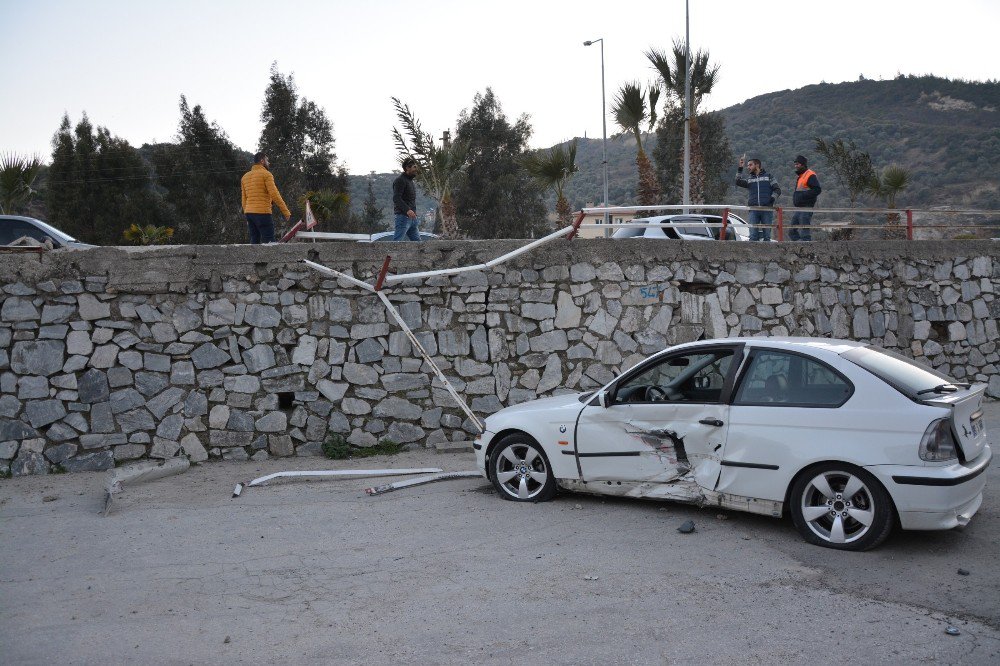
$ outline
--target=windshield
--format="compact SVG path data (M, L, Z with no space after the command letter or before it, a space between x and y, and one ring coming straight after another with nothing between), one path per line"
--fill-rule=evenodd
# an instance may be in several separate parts
M79 242L74 238L40 220L32 218L35 225L41 228L47 233L52 236L57 240Z
M942 384L954 384L955 379L902 355L874 346L854 348L842 355L846 359L870 372L911 398L917 399L920 392L927 392Z

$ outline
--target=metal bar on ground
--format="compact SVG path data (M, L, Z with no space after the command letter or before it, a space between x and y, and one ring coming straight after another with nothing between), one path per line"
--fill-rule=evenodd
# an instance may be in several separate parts
M376 292L389 312L397 322L410 341L432 368L435 374L455 401L473 422L481 433L486 431L483 421L473 413L471 409L457 392L431 357L424 348L382 290Z
M343 477L347 476L358 477L372 477L397 476L419 474L429 474L441 472L441 468L402 468L404 469L347 470L284 471L270 474L245 482L237 483L233 492L233 497L239 496L244 488L258 486L276 478L327 477Z
M340 278L344 279L353 284L369 291L375 292L375 290L373 286L352 276L308 260L302 260L303 263L318 271Z
M387 255L379 272L374 287L376 292L381 290L388 271L391 260L391 255Z
M444 269L405 274L389 275L386 277L385 284L394 284L412 279L424 279L430 277L453 275L478 270L484 270L488 266L485 264L477 264L473 265L449 269Z
M365 493L371 496L383 494L404 488L411 487L441 481L462 478L482 477L481 473L477 471L467 471L463 472L445 472L429 476L421 477L368 488L365 489Z

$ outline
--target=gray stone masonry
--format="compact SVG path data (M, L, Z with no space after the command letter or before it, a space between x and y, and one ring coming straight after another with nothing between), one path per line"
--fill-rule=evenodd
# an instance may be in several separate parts
M385 438L416 446L469 439L471 425L376 299L344 282L322 276L300 264L307 258L372 281L387 249L376 244L324 243L265 246L114 248L0 256L0 474L107 469L120 461L186 455L194 461L316 455L328 434L337 432L360 446ZM481 415L543 395L596 388L649 354L678 342L741 335L836 337L863 340L903 353L960 379L986 383L991 397L1000 397L1000 266L994 242L984 241L773 244L580 240L555 242L494 270L391 287L386 292L455 386ZM406 272L483 262L522 245L523 241L451 242L393 245L393 271Z

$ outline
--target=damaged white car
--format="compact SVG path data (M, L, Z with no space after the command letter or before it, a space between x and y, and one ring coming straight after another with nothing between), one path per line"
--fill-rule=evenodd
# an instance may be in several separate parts
M880 544L895 526L912 530L947 529L967 524L982 502L986 470L992 457L981 408L986 386L963 383L897 354L857 342L801 338L734 338L683 344L655 354L595 392L557 396L508 407L486 418L486 432L474 443L479 468L506 500L543 501L560 489L641 498L676 500L779 517L790 513L797 530L812 544L847 550L867 550Z

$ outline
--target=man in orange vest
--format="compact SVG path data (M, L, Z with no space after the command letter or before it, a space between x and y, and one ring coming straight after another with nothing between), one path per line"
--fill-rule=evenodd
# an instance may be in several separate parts
M797 175L796 185L793 194L793 207L814 207L821 189L816 173L807 168L807 160L803 155L797 155L794 162L794 168ZM810 225L813 212L797 211L793 215L789 232L789 239L793 241L811 241L811 234Z
M291 214L276 187L273 176L269 170L269 158L264 152L257 152L254 157L254 163L250 170L241 178L242 207L247 220L250 243L255 244L275 242L275 233L272 212L273 205L277 205L287 222L290 218Z

